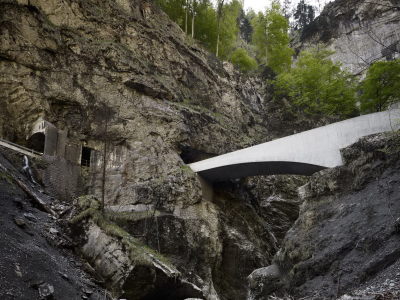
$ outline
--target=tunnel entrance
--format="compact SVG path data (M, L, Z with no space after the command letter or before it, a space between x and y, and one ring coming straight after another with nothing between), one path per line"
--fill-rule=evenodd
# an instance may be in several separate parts
M88 147L82 146L81 161L81 166L91 167L90 166L91 157L93 149Z
M181 151L180 156L184 162L185 164L189 164L216 156L215 154L212 154L195 149L192 148L188 146L181 146L180 149Z
M41 132L38 132L34 134L28 139L28 148L32 149L41 153L44 153L45 143L45 134Z

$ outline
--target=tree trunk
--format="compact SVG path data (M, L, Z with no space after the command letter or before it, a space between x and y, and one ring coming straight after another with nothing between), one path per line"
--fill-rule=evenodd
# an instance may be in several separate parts
M218 58L219 54L219 41L220 37L219 30L219 26L218 24L217 33L217 38L216 51L216 55Z
M188 8L189 0L186 0L185 15L185 33L187 36L188 30Z
M224 2L224 0L220 0L218 1L217 14L217 36L216 53L217 58L219 55L219 51L220 33L220 25L222 14L222 10Z
M192 38L194 38L194 25L195 15L194 8L193 6L192 19Z

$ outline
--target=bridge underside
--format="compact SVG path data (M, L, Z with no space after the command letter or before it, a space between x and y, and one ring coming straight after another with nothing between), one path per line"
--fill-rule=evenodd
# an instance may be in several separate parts
M210 182L218 182L233 179L251 176L266 175L275 175L279 174L292 175L304 175L309 176L327 167L304 163L281 161L275 161L271 162L256 162L236 164L228 165L206 170L198 172L199 175Z

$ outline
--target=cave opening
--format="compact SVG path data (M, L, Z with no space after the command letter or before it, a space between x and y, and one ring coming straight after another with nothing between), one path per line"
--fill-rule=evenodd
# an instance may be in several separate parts
M187 164L193 163L199 161L210 158L216 156L216 155L192 148L188 146L181 146L180 149L181 151L180 156L184 163Z
M38 132L34 134L28 139L27 147L28 145L28 148L32 149L41 153L44 153L45 143L45 134L42 132Z
M93 149L88 147L82 146L81 161L81 166L90 167L91 156L92 154Z

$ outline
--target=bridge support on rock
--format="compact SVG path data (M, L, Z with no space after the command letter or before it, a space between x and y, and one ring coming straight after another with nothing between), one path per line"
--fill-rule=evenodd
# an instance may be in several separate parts
M310 175L323 169L342 165L343 161L340 150L351 145L363 136L396 130L400 129L400 109L369 114L324 126L275 140L190 164L191 169L210 182L222 181L249 176L283 174Z

